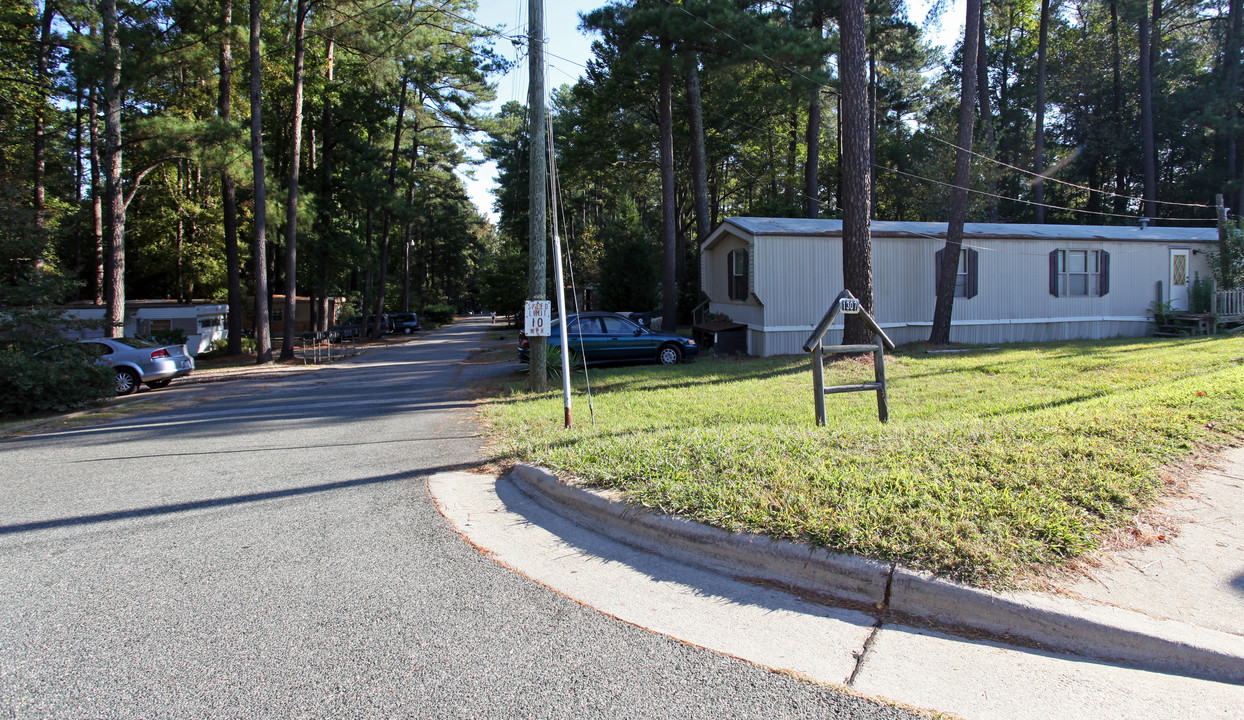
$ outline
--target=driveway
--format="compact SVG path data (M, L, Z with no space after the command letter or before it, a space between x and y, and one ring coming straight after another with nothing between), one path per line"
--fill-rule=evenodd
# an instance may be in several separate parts
M253 382L232 395L189 407L0 443L0 718L293 718L435 717L464 718L898 718L910 715L635 628L582 606L495 564L463 541L434 508L425 488L429 474L472 468L486 460L459 364L487 330L487 320L458 323L409 345L393 346L295 378Z

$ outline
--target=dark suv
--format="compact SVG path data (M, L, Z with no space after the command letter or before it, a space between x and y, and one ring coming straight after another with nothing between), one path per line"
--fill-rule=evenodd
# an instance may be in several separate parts
M394 313L387 316L390 318L394 333L400 333L409 334L413 332L422 330L421 323L416 313Z
M332 328L343 337L359 337L362 333L362 316L354 316L346 320L340 325ZM390 315L386 314L381 316L381 335L394 333L394 326ZM368 323L368 330L371 331L374 327L374 321Z

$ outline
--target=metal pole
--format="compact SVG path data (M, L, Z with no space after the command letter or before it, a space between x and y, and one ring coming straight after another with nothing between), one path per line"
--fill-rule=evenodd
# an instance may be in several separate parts
M530 137L529 230L529 297L533 300L546 300L546 191L547 183L544 81L544 13L543 0L529 0L529 27L528 38L529 60L529 133ZM547 391L546 337L529 337L530 347L528 389L538 392Z
M876 347L874 354L875 380L880 386L877 391L878 417L881 422L888 422L888 400L885 373L884 346L882 336L878 334L874 336Z
M556 298L560 321L559 326L561 349L562 380L564 403L564 426L569 430L572 426L570 381L570 355L571 351L568 339L568 319L565 310L565 293L561 245L559 236L557 172L552 134L551 118L548 118L548 132L549 176L553 231L553 243Z
M812 353L816 422L817 426L826 426L825 388L823 374L823 359L822 344L818 342L813 348Z

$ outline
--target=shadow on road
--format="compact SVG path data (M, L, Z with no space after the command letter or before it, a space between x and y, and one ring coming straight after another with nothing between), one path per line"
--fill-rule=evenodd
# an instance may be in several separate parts
M0 526L0 535L6 535L72 526L95 524L146 517L166 515L197 510L233 506L284 498L301 496L406 480L422 477L440 472L467 471L477 467L478 463L461 463L379 476L268 491L124 510Z

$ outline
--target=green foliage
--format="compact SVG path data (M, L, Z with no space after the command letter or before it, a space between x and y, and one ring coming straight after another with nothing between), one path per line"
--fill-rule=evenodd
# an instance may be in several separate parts
M17 417L50 412L63 412L100 404L115 394L115 374L110 368L98 364L74 343L49 349L38 355L15 348L0 350L0 417Z
M439 304L425 306L420 313L420 318L426 321L430 321L439 325L445 325L452 324L455 318L455 311L453 307L447 304Z
M807 358L789 357L748 360L714 358L675 367L608 368L592 373L595 424L562 429L559 396L526 394L516 384L501 390L506 400L488 406L504 458L543 465L623 492L631 502L738 531L763 533L902 564L975 583L997 586L1018 585L1026 573L1090 554L1111 533L1127 526L1162 493L1164 464L1182 462L1205 446L1239 443L1244 437L1244 372L1237 338L1163 340L1149 338L1008 347L949 355L899 352L887 357L891 422L879 425L872 393L833 395L827 428L815 427ZM856 383L872 374L871 363L845 360L826 365L826 384Z
M560 381L563 375L562 368L562 349L560 344L550 344L546 344L546 371L549 378ZM572 375L581 372L585 367L580 353L571 348L569 355L569 367ZM530 364L526 367L530 371Z
M1189 289L1189 294L1190 308L1192 312L1201 313L1206 313L1210 312L1212 306L1214 289L1213 284L1209 278L1202 278L1197 272Z
M1209 254L1208 259L1215 279L1221 289L1235 289L1244 286L1244 218L1229 225L1220 241Z
M173 345L184 344L188 341L185 331L180 328L173 328L165 330L153 330L150 335L154 341L165 345Z
M602 232L605 249L601 262L600 307L607 310L649 311L657 307L660 279L659 244L651 241L645 232L635 202L630 198L622 198L616 216Z

